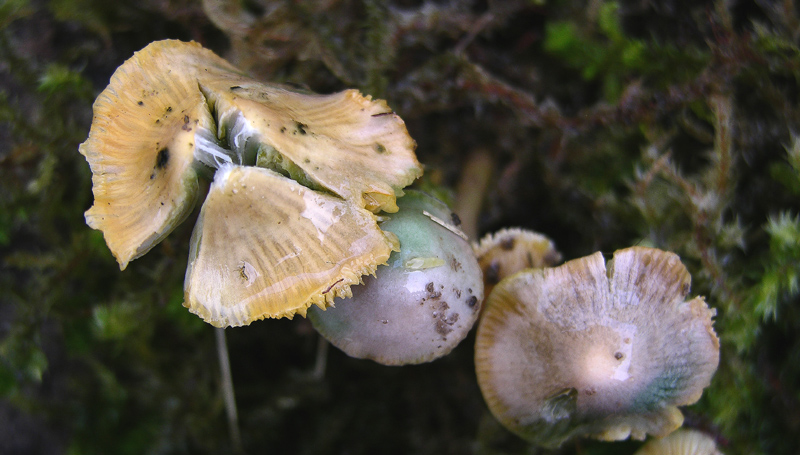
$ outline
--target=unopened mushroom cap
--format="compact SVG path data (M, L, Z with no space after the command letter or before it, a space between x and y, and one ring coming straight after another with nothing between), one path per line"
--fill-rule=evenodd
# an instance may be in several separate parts
M722 455L712 438L696 430L680 429L663 438L653 439L644 444L634 455Z
M264 165L286 174L306 185L331 192L356 205L374 211L393 212L397 210L395 199L403 194L402 189L421 175L422 169L414 153L416 145L408 133L404 123L383 100L374 100L354 90L325 95L292 91L280 86L263 84L247 78L207 77L200 81L201 87L219 114L219 137L229 136L228 141L246 148L257 146Z
M226 165L217 171L194 231L185 283L185 306L209 323L218 327L246 325L255 320L266 318L292 317L296 312L304 316L309 305L327 306L336 297L350 296L350 285L360 283L362 275L373 273L379 264L385 263L396 244L394 238L380 230L372 213L335 197L309 189L268 169Z
M478 244L473 247L484 275L485 291L488 295L496 284L504 278L527 268L533 268L550 267L561 261L561 254L557 251L553 242L546 236L529 230L518 228L504 228L494 233L490 233L483 237Z
M444 356L464 339L476 321L483 298L483 289L481 273L470 246L452 223L452 213L445 204L423 193L409 190L404 197L398 199L399 211L391 215L389 220L382 223L381 228L396 234L400 242L400 251L392 253L387 265L378 267L375 277L366 277L363 285L353 287L351 298L337 299L334 307L321 311L317 308L309 309L309 318L314 326L326 339L352 357L370 359L385 365L419 364Z
M507 278L497 285L487 300L476 338L476 367L479 384L489 408L502 424L523 437L544 446L556 446L572 436L588 436L606 440L633 438L642 439L648 434L663 436L681 426L683 418L677 406L695 403L711 380L719 362L719 342L712 328L713 310L709 309L701 296L685 301L692 279L675 254L647 248L635 247L617 251L607 269L601 253L568 262L556 268L529 269Z
M198 187L197 178L193 165L197 133L214 134L215 126L205 98L198 89L197 80L198 61L231 71L232 67L211 52L194 43L175 41L160 41L145 47L116 70L109 85L94 102L94 116L89 136L79 149L89 162L93 175L94 205L86 213L86 220L90 227L101 230L110 249L123 270L131 260L144 254L165 237L189 214L197 198Z

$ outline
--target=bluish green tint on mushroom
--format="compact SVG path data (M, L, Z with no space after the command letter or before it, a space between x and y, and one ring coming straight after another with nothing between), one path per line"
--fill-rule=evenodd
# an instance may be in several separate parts
M322 311L318 308L310 308L308 315L315 328L333 344L352 357L365 358L387 365L417 364L433 360L449 353L467 334L476 321L483 298L483 285L480 269L470 247L454 223L453 213L440 201L420 192L408 191L398 202L399 210L381 224L381 228L396 235L400 242L400 251L392 253L386 266L379 266L374 277L365 278L364 285L352 287L352 298L335 300L335 307Z
M601 253L568 262L559 267L522 271L500 282L487 299L476 340L476 368L479 384L490 410L506 428L542 446L557 446L569 438L583 436L606 440L643 439L646 434L664 436L680 426L684 418L677 407L694 403L709 384L719 362L719 342L712 327L712 311L701 296L686 301L692 279L675 254L654 249L635 247L617 251L607 267Z

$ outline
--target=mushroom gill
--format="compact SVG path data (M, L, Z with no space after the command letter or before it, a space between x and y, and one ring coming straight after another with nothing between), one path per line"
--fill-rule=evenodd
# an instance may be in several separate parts
M353 89L329 95L304 94L279 85L256 82L198 43L168 40L151 43L120 66L95 103L90 137L79 147L93 171L94 205L85 213L88 226L101 230L121 269L162 240L192 211L198 195L198 176L217 172L193 235L191 256L185 282L186 306L214 325L241 325L266 317L290 317L296 312L303 314L311 304L326 305L336 297L350 295L349 287L385 261L395 246L393 236L380 230L374 213L397 211L396 198L423 171L414 153L415 144L401 119L381 100L373 100ZM257 196L244 187L261 189Z
M192 54L186 53L187 48L220 66L233 70L226 62L198 45L170 42L156 42L136 53L115 71L108 86L98 97L93 106L94 114L89 137L79 148L91 167L93 178L94 205L86 212L86 222L92 228L101 230L109 247L123 271L130 261L143 255L158 243L186 218L196 202L198 190L197 174L193 165L198 133L213 134L215 127L206 99L198 89L195 71L185 71Z
M718 449L715 442L712 438L701 432L696 430L680 429L663 438L649 440L633 455L723 455Z
M185 284L185 306L209 323L218 327L247 325L252 321L267 318L291 317L296 313L304 314L312 303L324 307L336 297L350 297L350 285L361 283L361 276L373 273L377 265L385 263L395 245L393 236L385 234L378 226L372 213L335 197L309 189L268 169L230 165L224 165L216 174L193 233Z
M262 84L246 78L233 78L227 74L222 77L205 77L200 80L201 87L219 118L219 137L227 137L228 142L247 149L254 148L261 159L258 165L269 167L311 187L328 191L359 206L374 211L396 212L395 198L402 195L402 189L421 175L422 170L413 152L416 145L407 132L404 123L383 100L374 100L354 90L325 95L292 91L281 86Z

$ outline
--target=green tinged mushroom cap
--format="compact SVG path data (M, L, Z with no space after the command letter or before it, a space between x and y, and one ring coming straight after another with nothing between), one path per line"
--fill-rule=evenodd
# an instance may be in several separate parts
M560 267L523 271L500 282L489 296L478 328L475 359L479 385L490 409L500 422L519 435L542 446L557 446L573 436L587 436L605 440L642 439L648 434L663 436L679 427L684 419L677 407L694 403L709 384L719 362L719 342L712 327L713 309L709 309L701 296L686 301L692 279L675 254L654 249L635 247L617 251L607 266L601 253L568 262Z
M476 321L483 298L483 288L481 272L470 246L455 225L457 219L445 204L423 193L408 190L404 197L398 199L399 210L381 224L381 228L396 235L400 243L400 250L391 254L387 265L377 267L376 277L366 277L364 285L352 287L352 298L335 300L335 307L322 311L316 307L309 310L309 318L316 329L326 338L350 356L370 359L386 365L416 364L431 361L448 353L465 337Z

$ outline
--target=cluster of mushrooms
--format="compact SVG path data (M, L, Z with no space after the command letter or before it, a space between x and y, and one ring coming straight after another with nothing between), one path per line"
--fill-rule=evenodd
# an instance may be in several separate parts
M471 245L448 206L424 193L404 189L423 173L414 153L415 144L401 119L381 100L373 100L353 90L324 96L253 80L199 44L169 40L152 43L119 67L95 103L90 137L79 147L92 169L94 204L85 214L88 226L101 230L121 269L153 248L191 213L200 195L200 177L213 179L193 231L184 286L184 306L215 327L243 326L260 319L307 316L320 334L349 355L393 366L427 362L448 354L478 322L475 359L478 382L491 412L510 430L542 446L557 446L571 437L592 437L607 440L667 435L683 424L678 406L695 403L708 385L719 361L719 343L712 327L713 312L699 296L687 301L691 278L676 254L640 247L619 250L607 264L601 253L564 263L552 242L544 236L517 229L503 230Z

